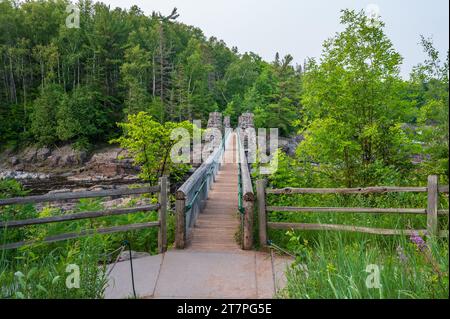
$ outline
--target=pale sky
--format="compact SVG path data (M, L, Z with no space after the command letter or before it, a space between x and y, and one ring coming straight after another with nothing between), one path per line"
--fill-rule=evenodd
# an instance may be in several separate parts
M293 55L295 63L302 63L306 57L320 57L323 41L342 29L339 24L340 10L346 8L361 10L374 3L379 9L380 16L386 25L385 30L397 50L405 58L401 69L402 75L407 77L413 66L426 58L419 44L421 34L427 37L433 37L435 46L441 53L441 59L444 60L449 46L449 0L282 0L118 0L102 0L108 5L128 8L135 3L148 15L153 11L159 11L167 16L175 6L180 14L178 20L189 25L199 27L207 37L214 36L225 41L229 47L234 46L238 47L240 53L251 51L256 53L267 61L272 61L277 51L282 55L289 53Z

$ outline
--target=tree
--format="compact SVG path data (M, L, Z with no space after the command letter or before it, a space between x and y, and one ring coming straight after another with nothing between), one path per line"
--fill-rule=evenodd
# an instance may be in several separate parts
M128 116L127 122L117 124L123 131L123 135L120 137L111 141L113 143L118 143L129 151L136 164L141 166L140 178L155 184L160 176L166 175L168 176L186 173L189 168L188 164L174 163L170 155L174 145L180 141L180 138L175 139L171 139L171 134L174 129L181 128L187 130L192 137L193 125L187 121L178 123L168 122L162 124L154 120L151 116L144 112L140 112L137 114L132 114Z
M421 43L428 58L425 62L415 67L412 73L410 84L415 91L419 109L417 121L418 128L416 137L424 146L421 153L424 155L424 160L421 166L421 170L424 175L435 174L442 175L448 182L449 170L449 164L448 160L449 148L449 82L448 78L449 66L449 51L445 62L442 64L439 58L439 53L434 47L431 39L427 39L422 36Z
M57 126L57 111L60 106L61 101L66 98L66 96L60 87L54 83L41 89L40 95L34 102L32 106L31 123L31 131L36 140L41 144L46 145L51 145L58 141L58 135L55 129Z
M100 100L101 94L95 88L83 86L75 89L72 93L67 95L61 100L56 117L57 119L57 125L56 130L58 137L61 141L78 141L83 147L89 142L94 141L106 131L107 127L107 114L104 109Z
M263 70L254 85L250 95L246 95L243 103L245 106L257 103L254 107L255 118L255 122L258 127L262 127L279 128L281 134L286 136L294 131L294 122L298 117L300 106L300 95L301 89L299 73L295 70L291 64L293 59L291 55L286 55L280 62L278 53L274 62L263 66Z
M128 10L116 8L91 0L80 0L77 4L80 9L80 28L67 28L65 21L67 16L66 7L71 2L66 0L48 1L39 0L23 1L0 1L0 112L2 145L31 143L45 140L53 143L72 142L81 138L93 143L107 139L112 135L120 133L115 123L123 120L124 115L146 111L160 122L190 119L199 119L206 121L210 111L223 111L230 101L236 101L236 112L240 111L243 97L259 75L262 62L258 56L252 53L240 55L237 50L228 48L224 42L213 38L207 39L201 30L176 21L178 14L176 8L167 14L155 13L147 17L136 5ZM51 138L37 136L38 128L31 132L31 126L34 103L46 89L51 91L57 84L67 96L75 96L79 108L83 103L80 94L85 96L86 91L93 88L95 97L86 98L94 103L92 113L101 113L100 120L88 119L89 134L81 132L79 119L88 117L68 112L70 116L59 115L59 132ZM74 123L67 122L63 117L76 119ZM71 104L65 98L63 108ZM237 118L239 113L233 113L233 118ZM55 109L49 115L55 115Z
M151 66L150 61L151 61L150 54L140 47L140 44L127 50L125 54L125 62L121 67L121 73L123 81L128 90L127 96L125 100L125 114L134 114L139 112L148 110L150 103L150 97L146 88L147 80L147 74L148 70Z
M383 31L384 23L372 24L363 12L344 10L340 22L345 25L345 30L325 42L321 59L319 64L313 60L309 61L304 76L302 101L304 109L302 113L306 125L303 131L305 139L298 148L298 154L307 160L319 164L318 171L336 182L349 187L369 185L382 181L391 182L390 176L395 176L396 171L407 171L410 167L411 142L401 128L403 108L412 107L399 102L395 91L396 85L399 81L399 68L402 58L394 49L392 44Z

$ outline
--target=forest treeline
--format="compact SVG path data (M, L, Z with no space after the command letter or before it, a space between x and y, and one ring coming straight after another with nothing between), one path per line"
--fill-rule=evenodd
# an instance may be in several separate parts
M288 168L312 166L319 176L314 175L314 180L324 179L340 185L364 185L383 182L407 181L413 175L440 174L448 177L448 58L442 63L431 39L424 37L418 40L417 50L424 50L428 58L413 69L408 80L400 76L402 58L384 32L383 21L371 21L362 11L342 10L341 20L344 30L325 41L321 58L307 60L302 66L294 65L292 55L276 56L268 63L254 53L240 53L215 37L207 38L200 29L179 22L177 9L165 14L155 12L147 16L136 5L126 10L87 0L77 2L80 13L80 28L70 28L66 25L68 0L49 1L37 0L23 2L7 0L0 4L0 148L37 144L50 146L67 143L83 148L118 138L121 133L119 122L127 122L128 116L144 112L160 124L197 119L206 121L210 112L219 111L230 116L234 126L240 114L247 111L255 113L255 127L279 128L281 135L287 136L301 133L305 138Z
M263 107L254 98L255 91L265 90L264 99L272 114L270 120L272 127L280 127L286 135L291 128L289 123L294 119L299 106L300 70L293 69L291 55L269 64L253 53L239 54L237 48L229 48L224 42L213 37L207 39L200 29L178 22L176 10L166 16L155 12L147 17L136 5L126 10L84 0L76 3L80 10L80 28L70 28L65 25L69 14L66 9L70 2L65 0L49 1L42 0L21 2L7 0L0 3L0 144L5 145L20 145L27 142L49 145L60 143L74 142L81 147L94 143L107 141L119 132L116 123L124 120L127 115L145 111L160 122L198 119L207 121L209 112L216 111L227 112L235 123L242 111L253 111L255 107ZM265 125L267 113L258 116Z

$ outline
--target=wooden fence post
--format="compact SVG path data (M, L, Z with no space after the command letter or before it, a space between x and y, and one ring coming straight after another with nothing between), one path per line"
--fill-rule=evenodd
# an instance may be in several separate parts
M253 229L254 217L253 219L254 213L254 201L255 201L253 193L244 194L243 199L244 216L243 235L243 250L251 250L253 247Z
M266 200L266 194L265 190L266 186L266 180L258 180L256 184L257 191L258 209L258 213L259 235L259 239L261 247L267 246L267 223Z
M428 194L427 207L427 230L428 236L433 237L439 235L438 224L438 176L434 175L430 175L432 176L428 176L428 185L427 190Z
M167 217L168 195L168 180L166 176L162 176L159 181L160 190L159 195L159 202L160 206L159 213L159 219L160 225L158 235L158 247L159 253L164 253L167 249Z
M176 204L175 208L176 212L176 222L175 243L175 247L178 249L184 249L185 247L185 214L186 204L185 206L186 197L184 193L180 191L177 191L176 196Z

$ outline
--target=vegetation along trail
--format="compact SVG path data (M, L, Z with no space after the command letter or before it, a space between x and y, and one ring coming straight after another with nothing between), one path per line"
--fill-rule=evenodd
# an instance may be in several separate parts
M298 62L281 47L273 50L273 58L267 59L254 52L243 52L197 27L185 24L182 10L147 12L135 5L124 9L91 0L20 1L0 0L0 299L90 299L135 297L154 298L403 299L449 299L448 199L449 168L449 54L438 50L440 40L424 34L413 41L423 60L406 73L401 48L389 34L399 26L361 9L362 1L355 1L355 8L339 11L339 29L331 31L319 55ZM437 12L444 12L438 2L429 5ZM424 27L438 21L428 20L415 23ZM221 144L209 153L212 141ZM68 19L69 14L79 14L79 19ZM257 139L247 138L254 129ZM323 12L315 19L323 24ZM301 34L293 41L304 42ZM266 149L259 142L266 137ZM204 151L202 162L195 160ZM291 52L300 58L304 52ZM271 127L279 134L269 135Z

